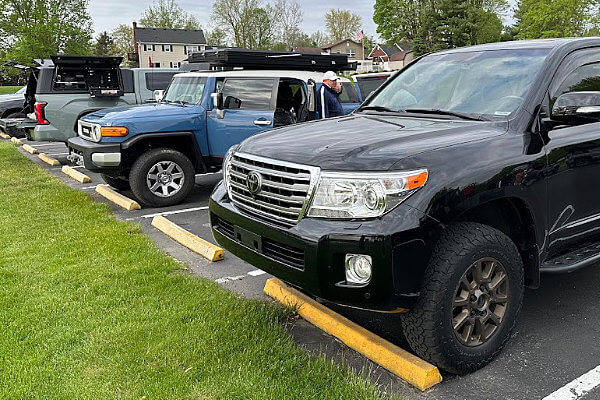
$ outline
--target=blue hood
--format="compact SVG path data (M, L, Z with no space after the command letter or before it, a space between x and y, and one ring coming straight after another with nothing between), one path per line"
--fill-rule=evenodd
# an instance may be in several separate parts
M125 123L137 119L142 119L147 120L154 117L157 118L188 117L190 112L189 110L191 106L182 106L173 104L157 103L148 104L135 105L103 109L87 115L82 119L87 121L113 125Z

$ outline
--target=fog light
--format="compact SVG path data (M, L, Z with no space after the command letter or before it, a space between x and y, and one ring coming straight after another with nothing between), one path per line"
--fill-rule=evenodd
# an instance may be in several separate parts
M356 254L346 254L345 261L345 274L347 283L360 284L365 284L370 281L372 273L372 256Z

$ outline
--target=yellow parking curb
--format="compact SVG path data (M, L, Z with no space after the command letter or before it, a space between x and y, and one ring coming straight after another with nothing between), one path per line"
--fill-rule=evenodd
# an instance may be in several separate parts
M108 186L106 185L97 185L95 191L101 195L112 202L130 211L142 209L139 203L117 192Z
M11 139L11 136L3 132L0 132L0 137L4 139Z
M53 166L57 166L61 165L59 161L53 158L48 156L44 153L40 153L38 156L38 158L50 165Z
M92 179L88 176L76 170L69 166L63 166L61 170L63 173L69 176L77 181L81 183L90 183Z
M224 250L221 248L199 237L186 230L162 216L155 216L152 221L152 225L176 241L193 251L201 255L210 261L218 261L224 259Z
M285 305L297 307L299 315L327 333L336 337L350 347L422 391L428 389L442 381L442 377L437 367L423 360L378 336L326 307L300 292L290 287L278 279L272 278L265 283L264 292Z
M27 152L31 154L37 154L40 152L37 149L27 144L24 144L22 148Z
M11 140L12 143L18 146L24 145L23 144L23 142L19 139L15 137L12 137Z

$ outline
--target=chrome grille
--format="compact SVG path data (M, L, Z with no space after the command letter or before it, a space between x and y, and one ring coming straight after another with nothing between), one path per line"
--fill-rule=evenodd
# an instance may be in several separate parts
M289 226L296 224L303 216L318 176L319 168L307 166L240 153L236 153L230 159L226 168L229 195L234 204L240 208L269 221ZM248 187L247 177L250 172L258 173L261 179L259 191L254 193Z
M97 124L89 123L84 121L78 120L78 135L83 138L89 140L97 142L100 140L100 126Z

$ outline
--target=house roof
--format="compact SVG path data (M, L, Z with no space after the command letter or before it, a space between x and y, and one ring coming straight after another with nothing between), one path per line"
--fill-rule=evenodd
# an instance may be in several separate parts
M206 44L206 40L202 30L176 29L150 28L135 28L135 37L137 42L148 43L163 43L167 44L172 43L195 44Z
M311 54L321 54L323 51L323 49L319 47L315 47L297 46L292 47L292 51L300 53Z
M404 60L407 55L408 54L412 52L412 50L408 51L400 51L395 53L390 56L389 57L389 61L404 61Z
M361 43L356 41L349 38L341 40L340 40L321 47L323 49L329 49L340 44L344 43L348 41L352 42L358 45L361 45Z
M402 51L398 46L399 45L391 45L393 46L383 45L377 44L372 50L369 54L367 58L371 58L372 54L378 49L380 49L389 57L393 57L391 56L395 54Z

